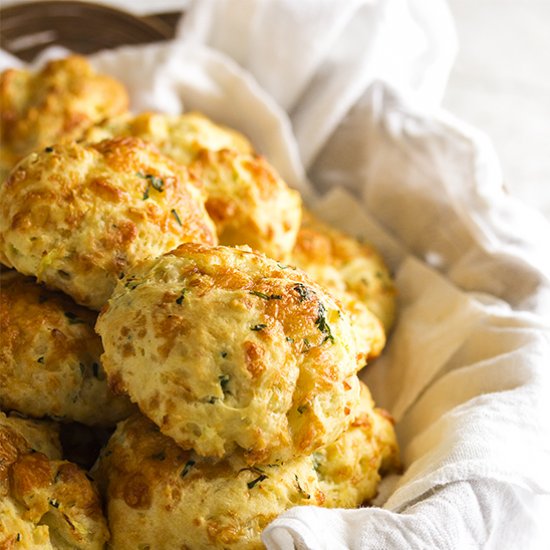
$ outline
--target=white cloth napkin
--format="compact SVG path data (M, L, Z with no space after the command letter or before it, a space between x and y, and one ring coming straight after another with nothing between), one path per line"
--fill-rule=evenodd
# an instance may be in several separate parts
M195 109L245 132L290 183L302 191L319 216L379 246L395 273L399 290L399 320L385 353L363 373L378 403L393 412L406 470L383 481L376 507L354 510L292 509L267 527L262 537L269 550L312 549L544 549L550 547L550 273L550 226L542 217L503 193L497 158L483 135L438 109L455 50L454 31L443 0L301 0L200 0L191 3L179 29L179 42L99 53L91 59L97 68L120 78L130 89L133 108L174 112Z
M550 496L550 374L550 227L542 217L504 194L498 161L485 136L438 109L455 51L454 31L444 2L419 0L299 2L203 0L195 3L180 28L182 38L192 44L205 44L230 56L254 76L290 117L301 159L317 193L328 193L315 207L320 216L375 243L384 251L396 272L400 296L400 320L384 356L366 370L365 377L379 403L394 413L406 468L404 476L386 482L384 509L369 508L349 512L296 507L267 527L263 538L269 549L505 548L550 548ZM395 243L373 223L373 218L395 238Z

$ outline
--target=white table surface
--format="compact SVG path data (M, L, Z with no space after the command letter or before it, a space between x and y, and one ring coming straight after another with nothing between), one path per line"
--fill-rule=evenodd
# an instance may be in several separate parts
M452 72L443 104L448 110L487 133L492 140L502 163L505 185L512 194L538 209L550 220L550 0L447 0L454 16L460 43L460 50ZM187 5L187 0L105 0L101 3L112 5L139 14L179 11ZM4 5L30 0L3 0Z
M460 42L460 50L448 86L444 104L447 109L486 132L493 141L502 164L505 183L510 192L540 210L550 219L550 0L448 0L455 19Z

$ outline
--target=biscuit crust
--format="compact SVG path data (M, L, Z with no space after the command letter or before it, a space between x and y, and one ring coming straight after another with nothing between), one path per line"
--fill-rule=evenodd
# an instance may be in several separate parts
M134 116L126 115L107 122L87 132L86 139L93 141L115 136L134 136L155 144L161 152L177 163L187 166L204 183L207 195L206 209L215 223L220 244L227 245L247 245L273 258L281 260L287 259L294 245L301 220L301 199L297 192L289 188L276 171L262 156L255 154L251 144L242 134L213 122L203 115L193 112L177 116L149 113Z
M372 246L360 242L348 235L318 220L310 212L304 212L303 219L292 255L291 263L307 272L315 281L329 290L340 300L351 316L358 349L358 366L363 367L366 361L379 355L384 347L387 336L395 320L396 290L390 273L381 256Z
M35 73L25 69L8 69L0 74L0 131L2 138L0 149L0 175L2 180L18 161L33 151L67 140L79 139L86 128L105 119L125 112L128 107L128 95L122 84L107 76L96 74L86 59L79 56L71 56L64 59L49 62L39 71Z
M76 421L89 425L112 426L133 412L133 406L127 398L114 395L109 389L100 359L103 350L99 336L93 330L97 315L93 312L75 304L70 298L57 292L50 291L29 278L13 272L0 274L0 332L2 336L2 346L0 350L0 410L17 412L36 418L47 416L66 421Z
M30 428L22 428L22 423L29 421L19 419L15 422L0 412L0 547L32 549L39 548L71 548L86 550L102 550L109 537L109 532L102 511L98 492L82 470L72 463L58 459L55 449L50 453L43 440L51 438L51 428L44 424L45 435L38 435L39 422L31 422Z
M104 345L103 363L112 387L130 395L144 413L181 446L205 456L222 457L241 447L249 463L268 463L306 454L335 440L352 421L359 398L359 387L356 375L355 346L348 318L336 301L303 273L249 250L185 244L169 254L142 264L120 281L110 302L100 315L96 326Z
M220 244L232 246L239 245L246 245L275 259L284 261L288 259L295 244L302 216L301 199L298 192L289 188L270 164L261 155L240 153L226 149L218 151L203 150L188 167L204 183L207 195L206 207L216 226Z
M118 278L135 263L168 251L185 242L216 243L215 228L204 207L204 196L199 184L185 168L176 165L151 146L136 138L119 138L90 145L73 143L58 145L30 155L23 160L0 187L0 261L70 295L77 303L99 310L110 296Z
M83 137L87 141L94 142L117 137L137 137L145 141L152 142L167 156L179 164L189 165L203 149L215 151L223 149L229 149L242 153L253 153L253 146L244 135L230 128L217 124L199 112L189 112L178 115L171 115L149 112L136 115L126 114L109 119L98 125L89 128Z
M97 474L106 498L113 550L123 550L148 547L157 549L188 548L252 550L263 548L260 538L261 531L277 516L293 506L312 505L327 507L356 507L375 496L381 471L395 468L398 462L396 442L392 423L382 411L374 409L367 388L363 387L358 414L351 426L330 446L312 455L299 457L281 464L250 467L238 453L219 463L181 449L152 423L141 415L137 415L120 424L100 459Z

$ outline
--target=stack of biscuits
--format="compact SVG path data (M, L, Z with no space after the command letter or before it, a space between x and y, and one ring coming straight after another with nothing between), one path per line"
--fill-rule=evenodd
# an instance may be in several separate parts
M303 208L301 198L253 148L247 138L196 113L171 116L155 113L130 114L126 89L113 79L95 73L85 59L74 56L48 63L40 72L10 69L0 76L1 131L0 166L0 288L0 548L154 549L261 549L261 530L281 513L297 505L354 508L374 498L381 475L398 468L398 451L391 416L375 406L368 390L356 374L382 351L395 316L395 288L387 268L375 249L322 223Z

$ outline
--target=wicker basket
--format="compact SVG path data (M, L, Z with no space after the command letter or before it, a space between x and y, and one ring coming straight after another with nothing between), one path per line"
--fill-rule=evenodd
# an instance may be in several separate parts
M173 37L175 25L181 14L173 13L144 17L139 17L126 12L103 5L85 2L56 0L35 2L13 5L0 9L1 30L0 39L0 47L25 61L30 61L44 48L54 45L62 46L79 53L88 54L102 49L115 47L127 44L138 44L162 41Z

